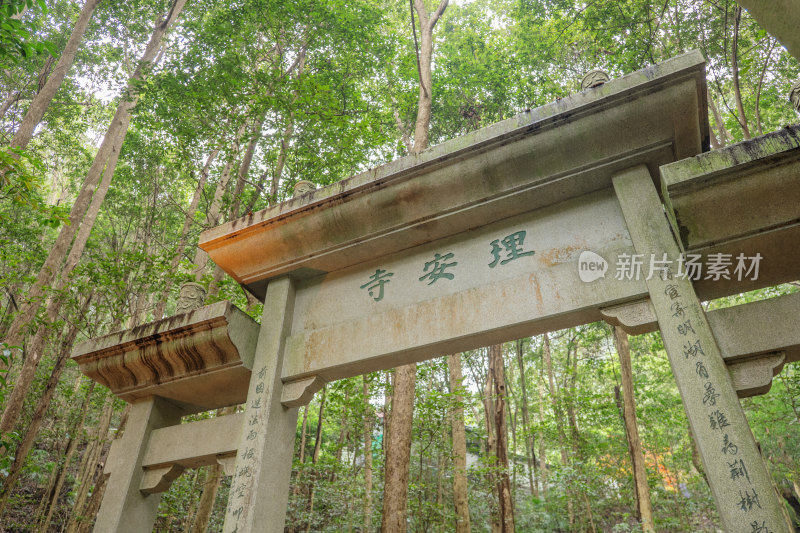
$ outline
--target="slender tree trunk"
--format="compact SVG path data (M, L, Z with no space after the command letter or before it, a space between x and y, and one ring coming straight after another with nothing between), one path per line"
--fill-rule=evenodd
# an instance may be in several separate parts
M308 411L308 404L305 404L303 412L303 417L301 429L301 437L298 456L299 466L292 491L292 496L296 498L300 492L303 480L303 467L305 459L306 437L307 433Z
M699 449L698 449L695 437L690 425L687 421L688 433L691 445L691 459L692 465L703 478L705 481L707 486L710 488L707 477L704 470L700 457Z
M735 9L734 26L734 30L732 44L732 60L733 82L734 94L738 115L738 120L743 132L744 139L746 140L751 138L747 120L743 106L742 97L740 87L740 82L738 62L738 38L742 9L738 4Z
M235 138L230 156L224 168L216 187L214 196L206 214L206 222L205 227L210 228L215 226L219 223L223 197L227 189L235 162L240 150L240 141L246 129L246 124L242 124L239 129ZM195 266L194 277L196 282L200 282L204 275L209 258L208 254L198 247L195 251L195 254L193 262Z
M315 483L318 477L316 470L321 448L322 430L324 410L327 393L327 387L324 385L320 402L314 448L312 456L312 473L307 502L307 509L310 516L313 512L315 495ZM309 533L312 523L310 518L306 528L306 533Z
M339 433L335 447L335 464L340 465L342 461L342 454L345 446L349 439L349 429L350 423L349 410L345 409L342 413L339 423ZM333 468L328 481L331 485L335 482L337 469ZM344 404L347 405L349 400L349 389L345 390Z
M53 56L49 56L46 60L39 73L36 94L38 94L44 87L51 70L54 60ZM0 118L2 118L11 106L21 99L22 93L21 89L10 93L0 106Z
M197 510L192 521L192 527L188 530L192 533L205 533L211 520L211 514L214 510L214 502L216 501L220 483L225 475L221 465L216 464L209 467L206 473L206 478L203 484L203 492L197 505Z
M626 432L633 469L634 486L637 498L642 528L645 533L655 533L653 515L644 457L639 436L634 397L632 364L627 334L618 327L614 327L614 337L620 362L623 397L623 413Z
M19 375L7 399L0 422L0 435L12 430L17 422L43 353L49 327L54 321L60 308L60 298L49 298L45 312L47 317L45 323L40 324L28 349ZM79 262L106 194L109 189L115 166L119 156L119 152L127 132L129 116L123 119L124 127L118 133L119 137L113 147L101 182L92 198L62 269L55 278L56 290L64 289L70 275ZM0 454L5 453L4 449L0 447Z
M229 216L229 220L235 220L240 216L239 209L241 202L241 198L252 161L257 145L261 138L261 132L266 113L265 111L257 119L252 128L251 137L240 164L237 173L237 180L235 184L233 196Z
M778 41L774 39L770 39L771 41L770 45L767 50L767 54L764 63L759 79L756 91L755 106L755 117L759 135L763 135L762 120L760 110L760 99L762 91L764 78L772 57L772 52Z
M486 445L485 456L487 459L486 479L488 486L496 488L497 484L496 464L497 456L497 435L494 418L495 407L494 406L494 392L493 388L491 355L487 348L487 369L486 378L483 382L482 387L483 396L482 400L484 420L486 432ZM490 525L492 533L501 533L503 528L500 518L499 502L495 497L497 493L493 491L493 496L489 499Z
M59 471L47 511L39 529L41 533L47 533L54 512L57 506L61 490L66 480L69 467L78 445L81 440L79 436L82 432L91 394L93 392L95 383L91 382L83 402L80 415L77 422L70 433L72 435L68 444L64 459Z
M453 497L456 516L456 533L469 533L471 529L469 509L468 490L466 471L466 438L463 403L464 399L462 394L463 386L463 380L460 354L450 354L448 360L450 391L453 396L453 403L451 419L452 428L453 464Z
M36 127L42 119L53 98L61 85L74 60L75 56L95 9L101 0L86 0L58 62L44 85L34 98L12 140L11 147L25 148L31 139Z
M392 397L391 420L388 437L385 470L385 483L381 530L385 533L406 533L407 495L413 416L414 394L416 375L416 365L412 364L399 367L395 370L394 385Z
M531 493L534 497L538 497L538 487L536 471L536 461L535 442L530 425L529 419L527 385L524 366L523 355L523 340L517 340L517 350L516 354L520 377L520 385L522 396L521 406L523 431L526 451L526 457L528 465L528 475Z
M429 16L423 0L414 0L414 7L418 17L420 30L418 57L419 92L418 101L418 110L414 134L414 146L413 153L419 153L428 147L429 128L431 119L432 95L432 76L433 30L436 24L448 5L448 0L442 0L434 13Z
M564 418L560 403L558 391L555 381L548 334L544 334L544 341L543 354L544 362L547 373L552 405L555 416L562 463L564 467L570 466L569 453L566 442L566 435L564 429ZM568 488L567 491L567 504L570 528L574 527L575 521L574 504L572 491Z
M364 517L363 532L368 533L372 530L372 490L373 482L372 478L373 474L372 439L373 425L373 414L372 407L369 401L370 397L370 387L368 378L365 374L362 378L362 386L366 412L364 419L363 435L364 447L364 500L363 513Z
M208 468L206 477L201 497L191 526L190 533L205 533L209 525L220 484L224 476L222 465L216 464ZM236 411L236 406L232 406L220 409L217 416L224 416L232 414Z
M109 396L106 401L99 425L90 444L84 453L85 459L73 489L76 494L75 501L66 528L67 533L73 533L77 528L80 520L92 515L85 515L85 507L89 498L89 491L92 486L101 458L108 433L113 412L113 397Z
M280 182L285 165L288 151L289 143L293 134L294 128L294 117L290 114L281 139L281 143L275 169L271 180L270 187L269 200L270 204L277 203Z
M714 135L711 136L712 147L719 148L727 146L730 138L718 109L709 91L707 93L707 98L709 109L711 110L715 123L716 123L719 136L718 142Z
M11 107L15 103L20 99L22 94L21 91L13 91L3 102L0 106L0 118L2 118L8 111Z
M537 388L538 404L540 424L538 432L539 452L539 470L542 487L541 495L547 500L548 494L548 467L546 461L546 443L544 437L543 426L545 419L545 406L544 375L544 364L542 364L540 375L537 381Z
M502 345L494 345L489 347L489 365L491 380L493 384L494 424L496 436L496 447L495 451L497 462L496 490L498 495L499 515L502 533L514 533L514 514L510 483L508 472L508 444L506 414L506 387Z

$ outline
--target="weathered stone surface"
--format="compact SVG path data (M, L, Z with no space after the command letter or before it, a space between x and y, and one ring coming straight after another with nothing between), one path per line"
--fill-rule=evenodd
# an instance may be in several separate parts
M604 71L599 69L595 69L588 72L581 80L580 87L581 85L581 90L585 90L601 86L609 81L610 79L609 75Z
M662 190L670 219L684 252L704 255L722 253L731 254L734 266L739 253L751 258L757 253L762 256L757 280L746 276L741 282L733 274L729 280L708 280L705 273L694 285L702 298L709 299L795 280L800 272L800 254L792 252L800 247L800 126L794 126L712 152L702 154L661 167Z
M73 351L73 357L85 375L110 388L116 395L129 402L155 395L168 399L189 413L242 403L246 400L246 395L259 327L257 323L228 302L219 302L194 311L147 324L128 331L115 333L79 344Z
M788 94L788 98L792 106L797 113L800 113L800 81L797 81L791 88Z
M635 164L647 164L655 174L657 166L698 153L709 145L703 58L699 52L692 52L552 103L426 150L202 233L200 244L218 265L262 299L267 280L288 272L298 277L340 270L416 246L609 187L612 173Z
M784 352L769 354L761 354L751 359L739 360L727 365L735 389L739 398L753 396L767 393L771 387L773 378L779 374L787 360Z

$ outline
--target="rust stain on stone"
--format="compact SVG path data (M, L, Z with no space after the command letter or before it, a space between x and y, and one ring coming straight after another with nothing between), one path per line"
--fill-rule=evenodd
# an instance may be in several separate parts
M563 247L551 249L541 253L539 256L540 260L548 266L555 266L555 265L571 261L574 259L574 254L579 251L583 251L584 247L573 245L569 245Z
M544 306L543 297L540 285L536 276L535 273L531 273L529 277L529 282L533 287L534 291L534 295L537 303L537 308L540 312Z

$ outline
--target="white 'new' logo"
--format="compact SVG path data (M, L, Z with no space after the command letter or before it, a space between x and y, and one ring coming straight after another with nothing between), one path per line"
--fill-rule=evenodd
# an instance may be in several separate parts
M594 252L586 250L580 254L578 264L579 276L582 282L591 282L603 277L604 277L608 269L608 263L603 257Z

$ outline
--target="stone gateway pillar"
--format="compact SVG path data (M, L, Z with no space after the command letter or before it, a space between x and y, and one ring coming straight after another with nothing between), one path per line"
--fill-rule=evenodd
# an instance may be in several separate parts
M291 327L295 296L294 283L288 276L270 282L267 288L260 330L247 397L235 471L232 481L223 531L227 533L283 532L288 499L298 408L281 405L282 384L281 379L286 339Z
M115 444L114 453L107 461L114 463L107 466L113 473L108 480L103 499L97 518L94 531L99 532L138 533L151 533L161 496L161 492L156 493L141 491L140 486L145 475L143 462L150 436L153 430L179 424L182 412L175 405L159 397L151 396L132 403L123 437Z
M781 511L781 504L738 399L737 394L705 314L690 280L669 267L646 281L664 344L703 463L725 531L747 533L754 531L789 532ZM615 176L613 182L636 252L644 256L669 261L671 265L678 265L679 251L647 167L641 166Z

